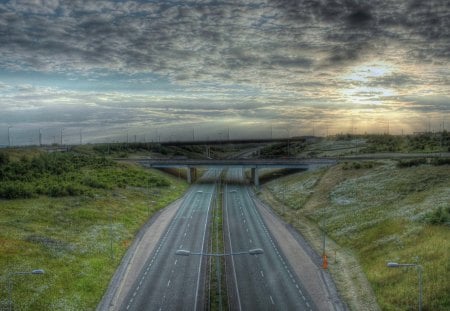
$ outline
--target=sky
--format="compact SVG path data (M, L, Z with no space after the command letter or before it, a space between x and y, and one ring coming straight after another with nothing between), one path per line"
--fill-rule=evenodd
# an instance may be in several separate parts
M44 143L59 142L63 133L63 143L91 142L130 140L142 141L225 138L230 133L230 137L283 137L301 135L329 135L337 133L386 133L397 134L450 129L450 2L446 0L250 0L211 1L207 0L178 1L166 0L154 1L32 0L0 0L0 145L8 144L8 131L13 144L37 143L40 131Z

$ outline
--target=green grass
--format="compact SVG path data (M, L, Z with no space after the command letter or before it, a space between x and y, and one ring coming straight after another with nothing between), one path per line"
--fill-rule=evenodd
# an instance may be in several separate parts
M423 310L450 310L450 224L446 219L450 206L450 166L446 165L439 166L425 165L403 168L398 167L395 162L385 161L369 166L362 164L357 166L342 164L328 170L302 173L271 182L266 187L279 201L283 202L283 191L285 204L288 208L284 218L293 223L297 211L317 223L319 227L325 227L328 235L344 249L348 249L355 253L375 293L378 303L383 310L414 310L417 306L418 279L416 269L390 269L385 266L388 261L415 263L421 264L424 270L423 279L424 290L423 303Z
M209 274L209 310L228 310L228 299L225 268L225 256L211 256L208 258L210 267ZM223 187L219 186L217 189L218 194L216 199L215 206L212 211L210 227L210 242L209 253L224 253L223 226Z
M41 194L27 199L0 200L1 215L0 221L0 308L7 305L7 276L9 272L24 271L41 268L47 272L43 275L13 276L13 298L15 310L94 310L101 298L124 253L139 229L151 215L177 198L185 191L187 184L157 171L143 169L136 166L110 163L107 167L101 166L83 165L76 170L63 172L59 177L63 182L82 185L87 190L81 195L69 195L53 197ZM25 182L37 185L55 177L50 174L43 174L41 179L37 177Z

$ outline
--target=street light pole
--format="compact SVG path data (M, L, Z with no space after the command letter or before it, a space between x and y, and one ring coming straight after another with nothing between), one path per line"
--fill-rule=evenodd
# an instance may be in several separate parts
M391 268L408 267L416 267L418 272L418 287L419 285L418 310L421 311L422 311L422 291L423 293L422 284L422 271L423 269L421 265L417 264L409 264L411 263L402 264L394 262L388 262L387 265L387 267Z
M195 255L206 256L220 257L225 256L244 255L244 254L255 255L263 254L264 252L263 250L259 248L254 248L256 249L251 249L247 251L234 252L230 253L211 253L193 252L186 250L180 249L175 252L176 255L185 256Z
M29 275L31 274L36 275L40 275L45 273L46 272L42 269L35 269L35 270L23 272L12 272L8 274L8 307L9 311L13 310L12 309L12 277L15 275Z
M11 139L10 132L11 126L8 126L8 146L11 147Z

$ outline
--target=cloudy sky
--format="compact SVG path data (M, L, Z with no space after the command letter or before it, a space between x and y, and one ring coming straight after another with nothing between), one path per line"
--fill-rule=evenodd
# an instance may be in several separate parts
M35 142L40 127L46 141L57 141L62 127L66 142L77 141L80 129L86 141L123 139L127 132L132 139L174 139L192 137L192 130L197 138L220 137L230 128L232 136L259 135L287 135L323 135L339 132L376 132L405 133L450 127L450 1L442 0L232 0L224 1L196 0L125 1L63 0L0 0L0 145L6 143L8 128L15 142Z

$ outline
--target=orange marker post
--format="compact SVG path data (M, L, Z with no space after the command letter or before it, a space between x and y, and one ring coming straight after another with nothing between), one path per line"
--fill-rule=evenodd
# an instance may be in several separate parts
M328 267L328 261L327 256L324 252L323 257L323 269L325 269L325 271Z

